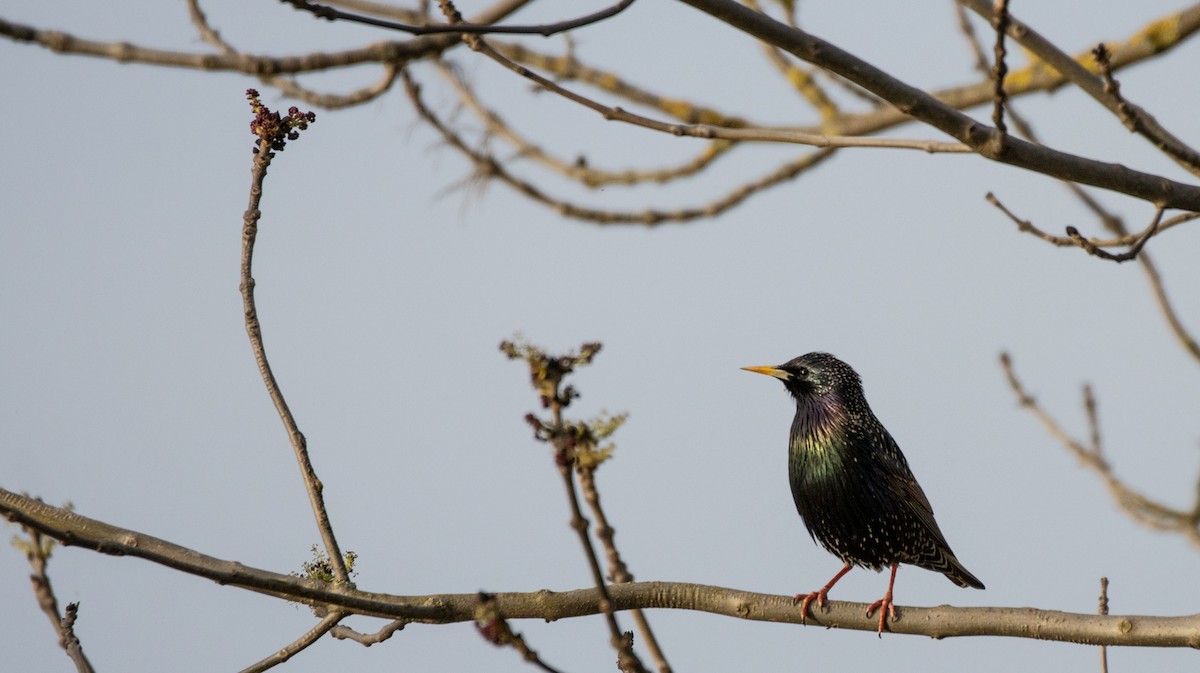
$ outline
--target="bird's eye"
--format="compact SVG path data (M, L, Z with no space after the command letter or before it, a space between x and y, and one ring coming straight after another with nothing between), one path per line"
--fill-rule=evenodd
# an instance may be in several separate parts
M808 368L801 366L796 369L796 374L798 378L807 378L809 373Z

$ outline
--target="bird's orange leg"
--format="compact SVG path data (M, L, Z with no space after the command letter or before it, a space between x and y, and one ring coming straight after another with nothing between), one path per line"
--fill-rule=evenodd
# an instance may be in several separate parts
M824 607L827 602L827 595L830 589L846 574L852 569L851 563L846 563L842 570L837 573L826 585L816 592L805 594L798 594L794 597L793 602L797 602L801 604L801 619L803 624L808 616L810 603L815 599L820 607Z
M898 568L898 562L893 562L891 568L891 572L888 589L885 595L882 599L876 601L869 606L866 611L868 618L876 608L880 609L878 632L879 637L881 637L886 625L885 621L888 616L895 619L895 607L893 601L893 588Z

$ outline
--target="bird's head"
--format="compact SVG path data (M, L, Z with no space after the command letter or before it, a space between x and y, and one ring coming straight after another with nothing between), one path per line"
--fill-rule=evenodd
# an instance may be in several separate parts
M780 379L788 390L799 403L823 402L827 404L838 402L844 403L855 402L863 398L861 379L849 365L830 354L821 352L811 352L777 366L765 366L743 367L748 371L768 375Z

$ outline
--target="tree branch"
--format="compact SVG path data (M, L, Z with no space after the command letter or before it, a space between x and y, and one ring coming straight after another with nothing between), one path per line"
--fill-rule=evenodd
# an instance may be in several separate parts
M452 22L448 24L413 25L346 12L306 0L279 0L285 4L291 5L298 10L306 11L317 17L331 21L338 20L359 23L415 35L442 34L534 34L546 37L599 22L619 14L631 5L634 0L621 0L611 7L574 19L545 24L508 26L489 23Z
M568 89L506 58L490 46L488 42L476 36L464 37L472 49L481 53L513 72L532 81L547 90L601 114L605 119L619 121L677 136L687 136L706 139L721 139L743 141L763 141L800 144L826 148L849 147L896 148L915 149L930 153L970 153L972 149L962 144L939 141L847 136L832 136L793 130L762 128L728 128L707 124L684 124L664 122L633 113L619 107L610 107Z
M1200 176L1200 154L1160 125L1155 118L1143 109L1123 100L1105 84L1103 80L1027 25L1010 15L1007 27L1008 34L1115 115L1134 132L1142 136L1188 171ZM1200 20L1200 7L1193 7L1186 11L1175 14L1160 23L1173 22L1177 23L1194 22ZM992 14L992 8L986 0L960 0L981 16L988 19ZM1135 126L1129 122L1132 117L1139 121Z
M268 393L283 423L300 469L313 512L335 579L339 583L350 583L349 574L325 507L322 484L309 457L306 441L284 397L268 360L257 311L254 291L256 284L252 274L253 255L261 212L261 199L268 168L277 150L282 151L287 140L293 140L314 118L311 113L301 114L295 107L283 118L269 110L259 102L257 92L251 90L247 93L256 116L250 127L258 139L254 154L248 207L243 216L242 251L239 288L242 294L245 326L256 364Z
M1098 426L1095 397L1089 387L1084 389L1084 408L1091 426L1089 434L1092 443L1090 447L1069 435L1062 427L1026 390L1015 372L1011 358L1007 353L1001 353L1000 363L1009 384L1018 400L1045 428L1049 434L1057 440L1085 466L1094 472L1104 481L1117 505L1139 523L1153 529L1181 533L1194 545L1200 546L1200 493L1191 510L1176 510L1152 499L1133 489L1117 476L1104 455Z
M74 54L104 58L122 63L134 62L162 66L190 68L207 71L234 71L256 76L265 76L314 72L369 63L399 63L434 56L461 43L460 36L451 34L422 36L403 41L387 41L339 52L319 52L306 55L273 57L244 54L200 54L147 48L125 42L105 42L85 39L60 31L45 30L0 19L0 36L5 36L16 42L30 42L58 53ZM483 24L501 20L524 5L529 0L502 0L472 18L472 22Z
M635 224L653 226L668 222L683 222L704 217L714 217L738 205L754 194L785 181L813 168L832 156L837 151L831 147L817 150L785 163L760 177L736 186L727 193L703 205L670 211L649 209L640 212L622 211L611 211L589 208L552 196L533 184L517 176L489 154L471 147L441 120L433 112L423 101L419 85L412 78L407 68L400 73L405 89L418 114L435 128L449 144L471 160L477 173L482 176L497 178L521 194L553 209L562 216L604 224Z
M731 0L680 0L756 38L773 44L803 60L831 71L857 84L888 101L903 113L941 130L965 144L985 158L1059 178L1126 194L1170 208L1200 211L1200 187L1169 180L1160 176L1133 170L1121 165L1093 160L1012 138L1002 144L998 142L998 131L976 120L920 89L903 82L865 61L825 41L751 10Z
M478 593L405 596L363 592L349 587L276 573L217 558L142 533L121 528L57 508L0 488L0 515L59 540L63 543L109 554L135 556L200 577L271 596L376 617L432 623L472 622L478 601ZM1100 645L1200 648L1200 615L1173 617L1121 615L1104 616L1024 608L961 608L942 606L930 608L901 607L898 620L889 623L889 633L921 635L929 637L998 636ZM800 615L790 595L771 595L689 583L638 582L608 586L612 609L622 611L634 608L692 610L747 620L800 624ZM506 619L559 619L601 614L594 586L577 590L495 594L497 605ZM829 607L807 621L812 625L876 632L878 622L864 616L866 604L830 600Z
M319 622L293 642L278 650L269 656L244 669L239 673L261 673L287 661L297 654L311 645L331 630L347 615L342 611L332 611Z
M53 549L57 544L56 540L46 538L40 530L32 527L21 526L28 540L14 535L13 542L16 547L24 552L33 572L29 577L39 606L50 620L58 637L60 645L75 665L77 673L93 673L94 669L83 651L82 644L73 629L78 616L79 604L74 602L67 605L65 612L60 615L57 598L47 571L47 566Z

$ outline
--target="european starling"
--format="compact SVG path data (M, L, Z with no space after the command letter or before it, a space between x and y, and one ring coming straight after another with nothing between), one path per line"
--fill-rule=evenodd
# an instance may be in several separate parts
M879 608L879 634L883 632L888 614L894 619L893 587L899 563L906 563L944 574L958 586L984 589L984 585L961 565L938 528L930 503L914 477L897 443L875 416L866 401L860 377L850 366L828 353L813 352L776 367L747 367L743 369L779 378L796 401L797 411L791 427L789 447L789 480L796 508L813 539L844 562L844 568L817 592L797 595L803 621L813 600L824 607L829 589L855 565L880 571L890 565L891 574L886 594L867 608L867 616Z

